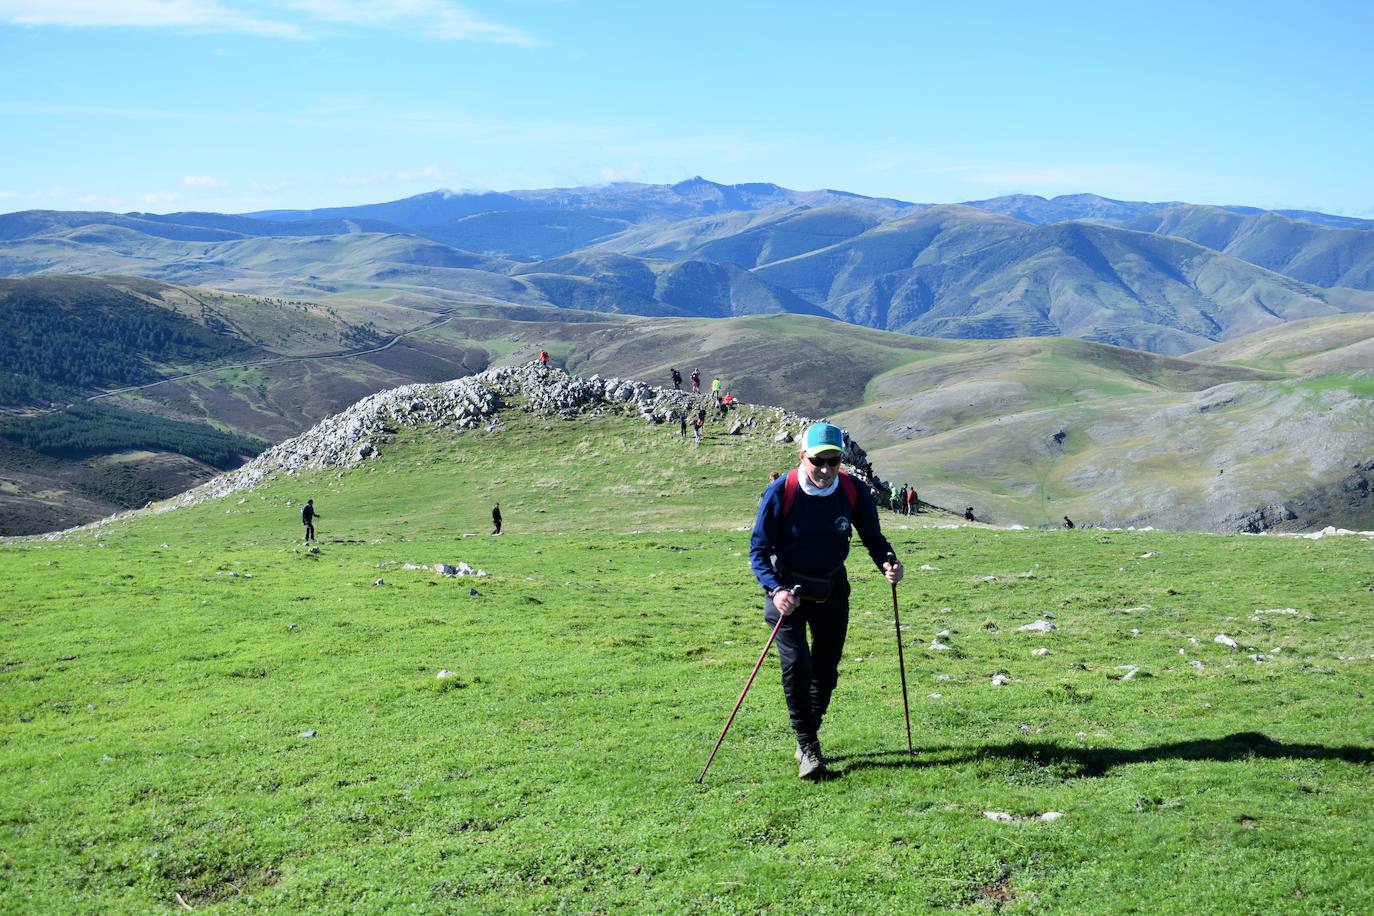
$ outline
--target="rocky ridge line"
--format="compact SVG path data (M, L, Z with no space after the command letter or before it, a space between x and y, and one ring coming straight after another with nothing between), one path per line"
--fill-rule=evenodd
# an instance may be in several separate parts
M400 429L424 426L465 429L496 428L501 411L517 407L526 412L569 420L585 415L636 415L647 423L662 424L679 415L694 415L698 409L715 410L709 395L660 388L641 382L594 375L586 378L533 363L515 367L501 367L443 383L413 384L371 394L295 437L275 445L242 467L217 477L170 500L166 507L189 506L250 489L281 474L293 475L304 469L353 468L378 457ZM731 436L764 429L772 431L774 442L792 441L813 420L776 407L744 405L732 412ZM865 451L852 441L846 457L850 473L881 494L889 485L873 475Z

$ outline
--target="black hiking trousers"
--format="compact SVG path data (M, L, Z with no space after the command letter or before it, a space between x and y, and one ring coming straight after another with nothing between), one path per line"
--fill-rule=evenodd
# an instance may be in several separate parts
M792 726L799 740L806 742L816 738L838 679L838 667L847 634L850 587L843 570L837 576L829 600L822 602L804 601L779 627L776 640L781 666L782 686ZM770 628L777 623L779 613L770 599L765 602L764 620ZM811 639L808 645L807 632L809 626Z
M312 521L304 521L305 531L305 543L315 539L315 533Z

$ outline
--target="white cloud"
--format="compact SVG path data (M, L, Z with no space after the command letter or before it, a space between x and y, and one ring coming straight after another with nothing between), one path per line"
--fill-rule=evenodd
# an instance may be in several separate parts
M250 182L250 187L254 192L261 193L274 193L288 188L292 186L292 182L284 181L259 182L257 181Z
M182 182L183 186L190 188L207 189L221 188L225 186L225 182L217 178L211 176L195 175L188 175L183 177Z
M642 181L644 176L644 170L638 161L624 166L604 166L599 169L601 180L608 183L629 181L633 182Z
M163 204L172 202L178 199L178 195L171 192L150 192L141 195L140 199L144 204L153 205Z
M432 182L445 180L447 173L437 165L428 165L418 169L397 171L394 177L397 181L412 182Z
M37 0L0 0L0 21L16 25L79 28L134 28L167 29L207 33L244 33L277 38L311 38L310 26L321 24L390 28L435 40L472 41L530 47L544 43L521 29L481 19L459 3L448 0L297 0L268 5L276 8L270 15L259 15L258 8L266 4L233 0ZM282 14L295 13L301 21L287 21Z
M382 3L371 0L290 0L288 6L321 21L352 25L393 27L412 30L424 37L443 40L465 40L530 47L539 46L542 42L520 29L482 20L461 5L447 0L392 0Z
M18 192L12 191L0 191L0 199L9 199L16 198L20 196Z
M0 0L0 19L12 24L31 26L166 28L203 32L237 32L284 38L301 37L301 30L294 24L257 17L245 11L229 8L213 0Z

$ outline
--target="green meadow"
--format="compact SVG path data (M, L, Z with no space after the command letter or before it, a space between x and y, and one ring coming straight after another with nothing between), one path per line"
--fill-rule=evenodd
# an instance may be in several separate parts
M915 754L907 755L890 591L857 546L849 639L823 741L834 777L817 785L798 781L774 654L767 661L702 785L696 778L768 634L748 562L748 526L768 475L796 459L767 435L729 437L714 423L700 448L671 429L610 417L549 421L511 409L498 431L406 433L363 468L279 477L258 490L170 512L146 513L52 541L8 541L0 559L0 911L17 913L224 912L651 912L1358 913L1374 909L1374 715L1374 545L1366 538L1289 539L1102 530L1014 531L881 513L886 532L909 567L899 592ZM314 497L320 552L300 544L299 506ZM444 578L432 564L462 562L488 575ZM500 500L507 533L490 537L490 505ZM1048 618L1053 633L1017 629Z

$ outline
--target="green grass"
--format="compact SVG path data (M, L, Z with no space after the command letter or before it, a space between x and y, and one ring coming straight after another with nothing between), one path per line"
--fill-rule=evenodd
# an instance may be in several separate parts
M1374 846L1369 830L1374 578L1366 539L1297 540L1092 531L1029 532L911 527L884 512L884 527L911 567L901 592L916 758L906 758L888 589L855 554L853 611L841 680L823 738L839 778L817 785L798 782L773 656L759 677L703 785L693 782L766 636L743 531L770 470L787 466L789 447L713 432L702 447L626 420L545 421L511 411L501 433L411 433L358 472L305 475L191 509L141 517L57 542L13 542L0 551L0 573L10 586L0 619L0 911L144 912L178 907L349 912L438 911L865 912L1362 912L1373 906ZM320 509L321 553L302 550L297 507L310 495ZM465 561L491 574L453 580L400 566ZM1025 816L1062 811L1059 822L992 823L984 810ZM1211 640L1223 632L1271 657L1260 664ZM489 504L500 498L508 534L487 538ZM1046 636L1015 631L1048 612L1060 629ZM924 649L945 628L955 653ZM1248 619L1256 610L1289 607L1302 613Z
M1330 390L1347 390L1356 396L1374 398L1374 375L1358 377L1345 373L1332 373L1305 378L1292 384L1292 388L1317 393Z

